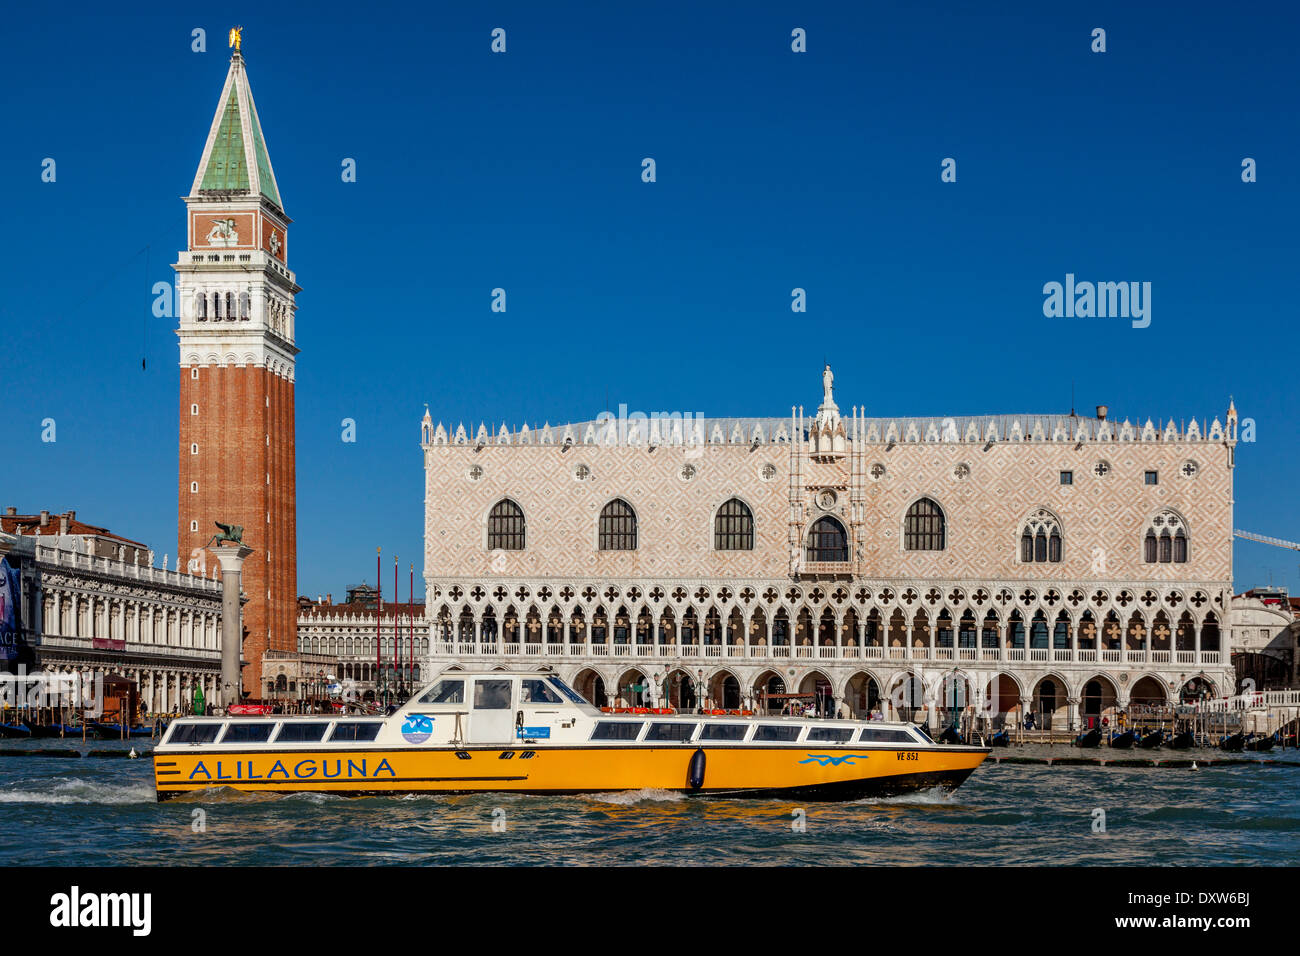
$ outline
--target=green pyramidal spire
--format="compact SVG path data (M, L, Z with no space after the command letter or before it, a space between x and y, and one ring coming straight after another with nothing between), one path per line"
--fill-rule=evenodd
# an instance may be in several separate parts
M237 50L232 57L230 67L195 180L192 195L250 196L260 194L282 210L282 204L241 55Z

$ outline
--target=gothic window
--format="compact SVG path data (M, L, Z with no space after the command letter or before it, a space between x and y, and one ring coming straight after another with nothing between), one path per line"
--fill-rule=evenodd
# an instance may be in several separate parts
M637 549L637 518L630 505L622 499L614 499L603 508L599 517L598 549L602 551L628 551Z
M809 534L806 551L806 560L814 562L848 562L848 536L842 524L836 519L830 516L823 516L814 523Z
M521 508L514 502L509 499L503 499L493 506L488 517L488 535L487 544L488 550L505 550L516 551L523 550L525 545L525 519Z
M754 550L754 525L752 512L740 499L732 498L724 503L719 509L715 517L714 538L714 546L717 551L742 551Z
M1057 518L1044 509L1040 509L1031 515L1022 529L1020 558L1023 563L1060 563L1062 554L1062 538Z
M225 317L232 321L236 316L234 294L228 291L225 295Z
M245 292L240 294L239 303L239 316L241 320L248 320L250 316L250 298L249 293Z
M921 498L910 506L905 516L904 529L904 548L909 551L936 551L945 549L946 520L942 510L936 502L928 498Z
M200 293L195 297L196 311L196 319L199 321L204 321L208 318L207 297L205 293Z
M1145 533L1143 543L1143 558L1145 563L1186 563L1188 559L1188 539L1183 519L1174 511L1165 509L1153 517Z
M220 293L212 293L212 303L211 318L218 321L222 316L221 307L222 299Z

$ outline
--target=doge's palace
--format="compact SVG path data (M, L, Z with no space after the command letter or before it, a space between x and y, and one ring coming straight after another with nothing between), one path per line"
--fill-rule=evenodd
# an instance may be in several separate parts
M953 709L989 714L995 726L1034 711L1042 725L1072 730L1121 709L1232 691L1225 613L1231 600L1232 487L1237 417L1178 423L1113 421L1103 405L1094 417L1039 414L938 418L870 418L860 406L841 412L828 366L815 416L795 407L788 418L710 418L678 413L603 415L595 421L530 429L443 427L426 414L420 427L425 469L425 575L430 666L550 667L597 703L735 707L775 694L804 694L820 708L938 720Z

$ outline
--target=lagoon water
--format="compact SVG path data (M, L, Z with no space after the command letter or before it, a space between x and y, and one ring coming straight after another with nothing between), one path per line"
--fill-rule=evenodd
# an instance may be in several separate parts
M675 865L928 864L1283 865L1300 863L1300 756L1294 750L1267 756L1286 765L1209 766L1198 769L985 764L956 792L840 804L705 800L664 792L549 798L496 795L351 799L316 795L250 795L218 790L161 804L155 802L146 742L143 759L0 757L0 866L29 865ZM45 741L44 748L91 750L130 749L118 743ZM1105 811L1105 833L1093 833L1097 808ZM1011 749L1005 756L1039 753L1038 748ZM199 809L206 829L193 832Z

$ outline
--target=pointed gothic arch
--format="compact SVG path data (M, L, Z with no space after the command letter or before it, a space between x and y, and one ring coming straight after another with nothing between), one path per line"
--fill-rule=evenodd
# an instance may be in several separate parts
M847 531L839 519L829 515L823 515L812 524L806 539L805 552L806 560L810 562L847 562L849 558L849 540Z
M621 498L615 498L608 502L601 510L598 523L598 551L636 551L638 542L638 523L635 511L627 501Z
M493 505L487 516L487 550L521 551L525 549L526 537L526 522L523 510L516 501L507 497L500 500Z
M905 551L943 551L946 547L946 515L938 503L930 497L922 497L913 502L906 511L903 524L903 543Z

